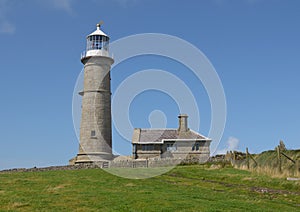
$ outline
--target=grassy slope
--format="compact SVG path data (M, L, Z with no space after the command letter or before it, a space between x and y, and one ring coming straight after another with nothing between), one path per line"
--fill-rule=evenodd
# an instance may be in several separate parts
M266 151L259 154L254 156L254 157L259 165L264 166L271 166L276 167L277 165L277 152L275 151ZM291 158L295 160L300 160L300 150L287 150L283 152ZM292 167L293 165L293 163L283 156L282 157L282 168L288 169Z
M99 169L80 170L72 171L58 171L23 173L12 173L0 174L0 210L41 211L69 211L73 210L84 211L162 211L186 210L191 211L219 211L223 210L232 211L257 211L261 210L268 211L291 211L300 210L300 196L295 194L288 193L287 191L300 192L300 186L299 182L288 182L283 179L274 179L264 176L259 176L249 172L230 168L210 170L203 166L180 166L168 173L151 179L137 180L119 178ZM252 187L263 187L275 189L275 192L266 192L266 193L254 191ZM278 193L277 190L283 190L287 193Z
M273 150L274 151L270 150L271 151L266 151L259 154L253 156L256 161L258 165L259 166L255 166L254 162L250 159L250 165L254 172L255 171L256 171L260 173L268 173L268 175L275 176L275 175L280 176L299 176L299 174L296 170L296 168L295 164L283 156L281 156L282 170L282 174L277 173L278 169L277 152ZM294 160L300 160L300 150L287 150L283 152L288 156ZM247 163L246 164L246 160L240 162L239 166L245 168Z

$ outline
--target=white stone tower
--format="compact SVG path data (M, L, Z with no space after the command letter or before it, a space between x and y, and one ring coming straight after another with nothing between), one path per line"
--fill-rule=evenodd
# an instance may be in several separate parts
M84 87L80 95L82 95L82 109L80 131L80 143L79 152L75 160L75 164L107 161L112 159L112 140L111 117L111 99L110 76L110 68L114 61L109 54L109 38L100 28L100 24L97 24L97 30L87 36L87 43L86 50L81 57L81 61L84 65Z

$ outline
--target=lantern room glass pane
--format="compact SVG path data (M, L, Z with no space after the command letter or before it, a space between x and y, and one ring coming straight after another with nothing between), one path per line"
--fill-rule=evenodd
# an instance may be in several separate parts
M104 49L104 50L108 51L109 43L109 38L105 36L99 35L92 35L87 38L87 42L86 51L93 50Z

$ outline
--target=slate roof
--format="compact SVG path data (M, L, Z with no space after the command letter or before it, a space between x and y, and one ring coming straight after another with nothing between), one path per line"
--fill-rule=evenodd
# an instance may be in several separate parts
M176 140L177 139L186 139L205 140L212 140L194 131L190 130L186 132L180 132L176 129L144 129L136 128L134 131L133 136L132 143L163 143L163 139L172 139Z

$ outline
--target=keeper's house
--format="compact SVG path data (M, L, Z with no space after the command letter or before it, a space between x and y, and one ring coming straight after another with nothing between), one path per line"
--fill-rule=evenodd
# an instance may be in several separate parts
M198 161L206 160L210 155L210 144L212 140L188 128L188 121L187 123L188 116L184 114L178 115L179 121L179 125L178 129L147 129L135 128L134 131L132 140L133 150L133 155L135 159L162 158L167 158L182 159L190 157L200 160Z

